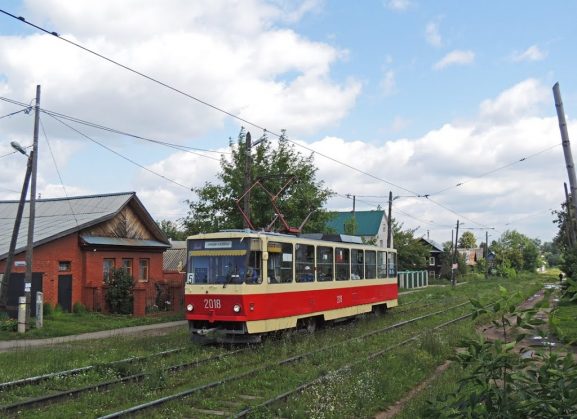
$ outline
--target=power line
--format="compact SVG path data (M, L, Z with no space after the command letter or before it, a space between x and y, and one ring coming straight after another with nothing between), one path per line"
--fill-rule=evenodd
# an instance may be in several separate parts
M210 153L231 154L227 152L198 148L175 144L164 141L152 139L113 128L64 114L46 109L40 107L40 111L48 115L54 116L73 122L94 128L121 135L165 146L193 154L211 159L217 161L221 161L215 158L191 151L192 150L200 151ZM1 100L24 107L29 106L24 103L4 97L0 97Z
M29 113L32 108L30 107L25 108L27 109L22 109L2 116L0 116L0 119L3 119L20 113L23 112L27 114Z
M43 123L41 119L39 119L42 130L49 150L56 170L63 190L66 197L71 212L74 218L77 228L79 223L77 218L75 214L64 184L62 177L52 150L51 145L49 140Z
M105 145L85 134L73 127L53 115L49 115L54 119L75 132L89 140L115 154L125 160L161 178L188 190L191 190L192 188L188 186L182 184L161 174L154 171L127 157Z
M266 128L232 113L170 85L164 82L121 63L77 43L62 37L56 31L50 31L28 21L23 16L16 16L0 8L2 13L37 29L47 34L54 36L63 41L124 69L186 97L231 117L235 119L279 138L282 137L293 144L317 154L327 159L342 165L360 173L410 193L417 194L417 193L408 189L362 170L305 146L297 143L280 134L267 130Z
M53 36L65 42L135 74L175 92L206 106L229 116L244 123L269 133L279 138L284 138L289 142L336 163L340 164L352 170L388 184L394 187L416 195L420 194L367 172L317 151L311 148L295 142L287 138L283 135L270 131L263 127L201 99L148 75L112 59L70 40L62 37L55 31L50 31L28 21L23 16L16 16L0 8L0 11L4 14L18 20L43 32ZM460 217L468 220L478 225L483 225L459 214L455 211L429 198L429 194L421 196L427 197L431 202ZM110 149L110 151L135 164L149 171L149 170L114 151ZM181 186L186 187L176 182L168 179L163 176L151 171L153 173ZM86 137L106 148L107 147L88 137ZM461 186L462 183L445 189ZM501 168L495 170L501 170Z

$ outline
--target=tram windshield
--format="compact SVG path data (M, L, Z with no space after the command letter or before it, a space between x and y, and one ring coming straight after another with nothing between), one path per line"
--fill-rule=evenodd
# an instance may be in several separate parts
M262 273L261 266L262 252L254 249L259 247L257 241L236 239L228 240L189 240L188 253L187 284L258 284L262 282Z

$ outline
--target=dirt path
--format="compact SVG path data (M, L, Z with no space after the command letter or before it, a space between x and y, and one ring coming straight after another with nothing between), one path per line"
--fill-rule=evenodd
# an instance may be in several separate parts
M435 371L426 379L413 388L402 398L396 402L385 411L379 413L374 417L377 419L389 419L394 417L403 410L407 403L419 394L437 378L446 371L452 362L448 361L437 367ZM504 336L502 328L498 328L492 325L479 329L479 332L483 333L487 339L492 340L499 339L503 340ZM519 305L519 309L529 309L533 307L544 298L545 292L544 288ZM541 346L542 341L537 341L528 337L520 342L518 348L525 348ZM539 312L537 316L547 322L549 313L552 309L544 309ZM511 332L507 329L505 333Z

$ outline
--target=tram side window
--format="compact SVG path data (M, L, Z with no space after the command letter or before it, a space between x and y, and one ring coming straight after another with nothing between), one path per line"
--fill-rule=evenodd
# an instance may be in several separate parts
M335 248L335 259L336 279L339 281L345 280L349 280L350 276L350 266L349 249L341 248Z
M374 251L366 251L365 254L365 270L366 278L368 279L372 279L376 278L376 252Z
M268 260L268 282L272 284L279 283L288 283L292 282L293 262L293 246L289 243L270 242L268 246L269 259Z
M386 252L380 251L378 252L377 253L377 278L378 278L382 279L387 278L387 261Z
M314 246L311 245L297 244L295 254L295 264L296 282L313 282L315 269L314 258L315 254L314 250Z
M389 277L393 277L393 278L397 276L396 257L396 253L389 253L388 256L388 271Z
M333 281L333 248L329 247L319 246L317 249L317 276L318 281Z
M351 249L351 279L355 280L356 279L364 279L364 254L363 250Z

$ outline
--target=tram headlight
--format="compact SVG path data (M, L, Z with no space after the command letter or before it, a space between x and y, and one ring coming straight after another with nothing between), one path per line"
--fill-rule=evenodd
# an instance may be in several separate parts
M193 304L188 304L187 307L187 311L191 312L195 309L194 308Z
M233 311L236 313L240 313L241 309L241 306L239 304L235 304L233 307Z

